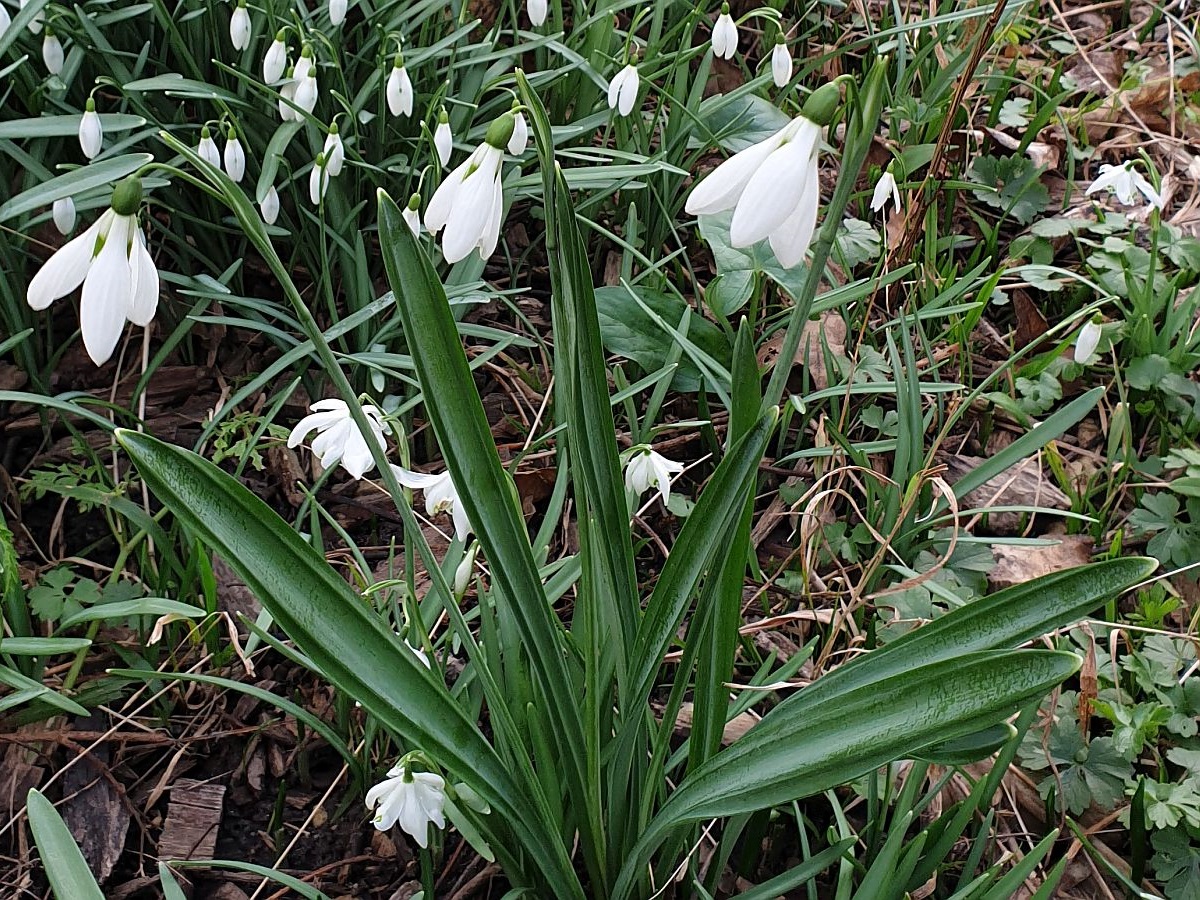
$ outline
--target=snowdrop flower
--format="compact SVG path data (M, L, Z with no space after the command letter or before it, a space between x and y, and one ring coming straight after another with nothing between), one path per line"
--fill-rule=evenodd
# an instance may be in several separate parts
M402 212L402 217L414 236L419 236L422 228L419 211L420 202L421 198L419 193L413 193L410 197L408 204Z
M294 67L292 77L298 81L302 80L306 77L313 71L314 67L313 51L311 45L306 44L302 47L301 56Z
M455 596L461 600L470 584L475 559L478 549L478 542L472 542L471 546L464 555L456 568L452 585Z
M337 124L335 122L330 125L328 134L325 141L323 151L326 161L326 169L330 178L339 175L344 165L345 157L344 145L340 136Z
M514 131L507 144L507 149L510 155L518 157L524 153L527 147L529 134L526 120L522 113L514 105Z
M211 136L211 132L207 126L202 126L201 135L197 150L198 155L208 163L216 168L221 168L221 157L216 145Z
M438 122L433 135L433 141L438 159L443 168L447 167L452 155L453 147L453 135L448 120L448 116L444 107L439 110Z
M241 181L245 175L246 159L244 150L237 136L235 129L231 127L227 133L227 140L224 150L224 163L225 169L230 178L236 183Z
M86 102L85 111L81 118L78 137L82 151L88 159L92 159L99 154L102 146L103 132L101 122L95 108L95 101L90 96Z
M44 7L36 13L34 17L30 22L28 27L31 33L37 34L42 30L45 17ZM22 10L28 4L28 0L19 0L19 5Z
M510 110L492 122L482 144L462 163L445 178L432 197L425 214L424 226L435 236L444 226L446 231L442 239L443 254L447 262L453 263L463 259L477 248L484 259L489 258L497 246L503 210L503 193L501 183L501 167L503 152L515 127L515 118Z
M278 217L280 209L280 202L276 188L273 184L269 188L260 203L260 209L263 220L267 225L273 225L276 221Z
M781 32L777 35L775 47L772 52L771 63L773 81L777 87L783 88L790 82L793 72L793 61L784 36Z
M0 5L0 38L4 34L11 25L11 17L7 10L1 2Z
M389 770L387 779L374 787L367 793L365 800L367 807L376 811L373 822L378 830L385 831L397 824L415 840L422 849L428 847L428 825L432 824L439 829L445 826L443 811L445 799L445 781L440 775L427 772L412 772L403 762Z
M385 92L389 109L393 116L411 116L413 111L414 94L411 80L405 68L402 55L398 53L395 58L393 66L388 78Z
M670 460L645 445L636 446L626 462L625 480L626 488L639 497L649 488L657 488L665 507L669 499L672 477L683 471L684 465Z
M870 206L871 212L878 212L884 208L889 197L898 211L902 205L897 182L890 167L882 173L875 186Z
M831 119L839 97L837 84L829 83L813 93L805 104L803 113L774 135L739 152L716 168L691 192L684 209L691 215L710 215L734 208L730 229L730 241L734 248L747 247L766 238L781 266L789 268L801 262L808 251L815 228L820 192L817 164L822 125Z
M640 79L637 67L632 64L627 64L611 81L608 90L608 104L611 109L615 109L622 116L628 116L633 108L639 91Z
M281 29L277 33L264 58L263 65L263 79L266 84L273 84L277 82L283 77L287 63L287 47L285 42L286 32Z
M328 6L331 24L335 27L341 25L346 16L348 8L348 0L329 0Z
M72 197L64 197L53 202L52 209L52 217L57 230L64 236L69 234L74 228L76 217L76 209Z
M1102 334L1100 325L1093 320L1089 320L1081 329L1077 336L1074 351L1074 361L1081 365L1089 365L1096 360L1096 351Z
M548 11L548 0L528 0L527 7L527 11L531 24L535 27L539 27L543 25L547 17Z
M315 429L319 435L312 441L311 450L320 460L323 467L328 468L340 461L342 467L356 480L375 467L369 443L352 418L348 405L340 399L331 398L317 401L310 406L311 413L300 420L290 433L287 444L290 449L297 446ZM362 410L367 419L372 439L382 451L387 451L381 411L373 405L363 404Z
M1085 193L1089 195L1102 190L1110 190L1123 205L1130 206L1137 202L1136 192L1140 192L1150 205L1161 210L1164 202L1161 196L1147 180L1134 168L1135 162L1131 160L1118 165L1102 164L1099 175L1088 188Z
M330 181L328 174L324 153L319 153L310 172L309 189L310 201L318 207L324 198Z
M416 472L391 464L391 468L398 482L405 487L424 492L426 514L432 517L446 511L452 515L456 538L464 540L472 531L467 515L451 477L449 471L436 475Z
M312 114L317 102L319 92L314 68L310 66L302 78L298 76L298 81L293 98L294 104L308 114ZM301 118L293 111L296 118ZM298 63L297 69L301 68Z
M727 2L722 4L721 12L712 30L711 42L714 54L719 58L732 59L736 52L739 38L738 29L730 14L729 4Z
M50 75L59 75L63 69L65 58L64 49L58 37L52 32L50 28L46 28L42 48L43 61Z
M252 32L252 27L249 13L246 7L246 0L238 0L238 5L231 16L230 25L230 37L233 48L239 51L246 49L250 43Z
M90 228L60 248L33 277L27 291L27 301L34 310L41 310L82 285L80 324L85 350L96 365L102 365L111 357L127 320L141 326L149 325L157 308L160 279L137 222L137 214L142 198L141 180L132 175L118 183L113 192L111 205Z

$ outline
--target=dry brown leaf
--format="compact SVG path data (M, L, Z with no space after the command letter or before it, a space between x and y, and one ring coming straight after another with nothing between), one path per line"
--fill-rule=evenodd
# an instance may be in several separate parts
M991 548L996 565L988 575L989 583L994 590L1024 583L1038 577L1089 563L1094 546L1090 537L1082 535L1065 536L1058 537L1058 543L1051 546L1007 545L996 545Z

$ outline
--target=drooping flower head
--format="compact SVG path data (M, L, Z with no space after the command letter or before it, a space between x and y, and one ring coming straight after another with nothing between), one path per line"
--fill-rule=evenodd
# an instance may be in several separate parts
M426 515L434 516L447 511L452 515L456 537L463 541L473 530L459 496L458 492L448 471L437 475L415 472L392 464L391 468L398 482L409 489L424 491Z
M378 830L385 831L397 824L414 839L422 849L428 847L428 826L432 824L439 829L445 827L443 809L445 801L445 781L441 776L430 772L413 772L408 764L402 761L387 773L387 779L374 787L367 793L365 801L368 808L376 811L372 822Z
M97 113L94 99L90 97L86 100L85 111L81 117L78 136L82 151L89 160L98 155L102 147L103 139L103 131L101 122Z
M311 413L300 420L290 433L287 443L288 448L297 446L315 429L318 433L311 446L312 451L321 461L323 467L328 468L338 463L355 479L360 479L375 466L370 446L355 422L346 403L342 399L331 398L314 402L310 407ZM361 408L370 428L371 438L382 450L387 450L381 411L372 404L364 404Z
M281 28L277 33L264 58L263 65L263 78L265 83L269 85L274 84L282 78L287 66L288 49L286 43L286 31Z
M402 54L396 53L392 68L387 80L385 92L389 109L393 116L411 116L413 111L414 93L411 80L406 70Z
M159 276L136 219L143 193L141 180L131 175L117 184L113 192L110 208L87 230L60 248L33 277L27 291L27 301L34 310L41 310L81 285L80 324L85 350L96 365L103 365L112 355L127 320L141 327L150 324L157 307L159 292Z
M54 201L52 208L52 216L56 229L64 236L68 235L74 228L76 217L76 208L72 197L65 197Z
M528 125L520 107L519 101L514 100L512 111L514 115L514 127L513 132L506 146L510 155L519 157L524 153L527 147L529 134Z
M310 201L316 206L320 205L325 196L330 180L326 162L325 153L318 153L310 172L309 185Z
M870 208L874 212L879 212L886 204L890 198L898 211L902 205L898 186L890 165L882 174L874 187Z
M326 167L329 177L335 177L340 174L344 165L345 157L344 144L340 136L338 125L336 121L330 124L323 150L326 161Z
M252 34L252 24L246 4L246 0L238 0L238 4L231 17L230 24L230 37L233 48L239 51L244 50L249 46Z
M814 92L806 103L801 114L772 136L742 150L713 170L692 192L684 207L691 215L712 215L732 208L734 212L730 227L730 240L733 247L742 249L767 238L778 261L785 269L799 264L807 254L815 229L820 193L817 159L823 125L830 121L839 99L838 85L831 82Z
M531 24L535 27L539 27L543 25L547 17L548 11L548 0L528 0L527 5L527 11Z
M419 193L414 192L410 197L409 201L402 213L402 217L414 236L419 236L422 228L419 211L421 198Z
M1165 201L1145 177L1134 168L1136 161L1130 160L1118 165L1104 164L1100 165L1100 174L1088 188L1085 193L1089 196L1101 190L1110 190L1121 204L1128 206L1137 204L1137 193L1141 193L1150 205L1161 210Z
M425 214L425 227L435 236L444 227L446 232L442 237L443 254L449 263L457 262L477 249L485 260L492 255L498 242L503 209L503 193L501 182L503 152L515 129L515 116L509 110L491 123L482 144L443 180L433 195Z
M1094 319L1090 319L1081 329L1077 336L1074 348L1074 361L1081 365L1089 365L1097 359L1096 351L1103 331L1100 326Z
M244 150L234 128L230 127L227 133L227 140L224 150L224 163L226 172L235 183L240 181L244 178L246 167L246 158Z
M617 110L618 114L622 116L628 116L632 111L636 101L640 85L640 77L636 65L629 63L611 81L608 90L607 96L609 108Z
M783 88L790 82L793 72L793 60L784 35L781 31L776 38L776 43L772 51L771 64L773 81L777 87Z
M713 27L711 39L714 55L727 60L732 58L736 54L739 37L738 29L731 16L729 4L726 2L722 4L721 12Z
M271 185L263 197L260 203L260 209L263 220L267 225L273 225L277 220L280 210L280 202L277 190L274 185Z
M439 109L438 121L433 134L433 141L438 159L442 168L448 167L453 151L453 137L446 110L444 106Z
M65 54L63 46L60 40L48 26L43 37L42 53L44 63L50 75L59 75L62 71L65 60Z
M197 147L197 154L203 159L215 168L221 168L221 155L211 135L210 129L206 126L202 126L200 140Z
M331 25L335 27L340 26L345 19L348 9L348 0L329 0L328 6Z
M685 465L670 460L655 451L649 445L640 445L633 448L626 461L625 482L627 489L639 497L648 489L653 488L657 489L665 507L669 499L672 478L684 470Z

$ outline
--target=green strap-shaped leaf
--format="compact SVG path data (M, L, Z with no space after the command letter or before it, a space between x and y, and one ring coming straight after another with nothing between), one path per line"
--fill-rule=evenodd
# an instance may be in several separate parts
M184 525L229 562L279 624L328 679L355 698L387 726L426 751L487 800L495 812L498 831L488 836L498 844L510 829L551 880L572 874L563 854L553 853L559 841L551 839L524 792L517 788L491 746L438 679L408 651L328 563L259 498L213 464L187 450L166 444L146 434L120 429L115 434L153 493Z
M36 789L31 789L27 796L27 814L32 832L45 872L57 900L104 900L104 897L71 833L51 802Z
M1040 696L1078 670L1080 660L1075 654L1033 650L972 653L888 677L803 710L800 715L774 712L743 737L684 780L666 802L623 868L613 896L626 898L652 851L672 828L683 823L753 811L832 788L940 738L952 739L976 729L981 718L1001 719L1022 702Z

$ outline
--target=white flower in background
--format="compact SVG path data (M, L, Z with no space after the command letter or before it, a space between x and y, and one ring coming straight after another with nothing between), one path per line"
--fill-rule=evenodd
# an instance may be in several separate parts
M514 116L510 111L493 121L482 144L442 181L432 197L425 214L424 225L435 236L444 226L446 230L442 238L442 250L446 261L452 263L459 261L477 249L485 260L491 256L498 242L503 209L503 195L501 180L503 152L514 128Z
M326 169L330 177L335 177L340 174L344 165L345 157L344 145L341 138L337 124L335 122L330 125L323 149L326 161Z
M890 197L895 207L898 211L901 206L901 200L898 185L890 167L882 173L875 186L870 206L871 212L878 212L884 208Z
M514 110L514 131L507 144L508 153L519 158L527 149L529 135L527 121L519 110Z
M632 64L627 64L610 82L607 96L609 108L614 109L622 116L628 116L634 107L640 86L640 79L637 67Z
M738 29L731 16L728 3L723 3L720 14L713 27L711 39L714 54L718 57L726 59L732 59L736 52L739 38Z
M340 26L345 19L348 8L348 0L329 0L328 8L331 24L335 27Z
M263 82L269 85L278 82L283 76L287 66L287 47L285 41L286 34L284 30L279 30L264 57L263 66Z
M44 8L36 13L34 17L30 22L28 27L31 33L38 34L42 30L45 19L45 12ZM29 0L19 0L19 5L22 10L28 4Z
M444 107L439 110L438 122L433 135L433 141L438 159L443 168L447 167L451 158L453 150L453 136L446 111Z
M298 79L293 98L294 104L308 114L312 114L318 99L319 91L314 67L309 66L303 77ZM293 111L294 117L298 119L301 118ZM301 68L298 63L297 69Z
M224 150L224 164L226 172L235 183L239 182L244 178L246 166L246 158L244 150L238 138L235 130L231 127L227 133L227 140Z
M455 570L452 586L455 596L461 600L470 584L473 572L475 559L478 549L478 542L472 542L471 546L463 556Z
M82 151L89 160L98 155L102 147L103 133L101 122L95 108L95 101L90 96L86 102L85 111L81 117L78 136Z
M1076 339L1074 350L1074 361L1081 365L1089 365L1096 360L1096 352L1102 333L1100 325L1093 320L1089 320L1081 329Z
M388 77L385 91L389 109L393 116L411 116L413 111L414 95L412 83L404 65L402 56L397 54L391 71Z
M159 289L159 276L137 222L137 213L142 197L142 184L134 175L118 183L114 190L110 208L86 231L61 247L32 278L27 291L27 301L34 310L41 310L82 285L80 324L85 350L96 365L102 365L111 357L127 320L141 326L149 325L157 308Z
M445 782L441 776L426 772L412 772L402 763L389 770L387 779L371 789L366 796L366 807L377 811L372 822L378 830L385 831L398 823L424 850L428 845L428 825L432 824L439 829L445 826L443 811L445 799Z
M53 202L52 209L52 216L56 229L64 236L68 235L74 228L76 220L76 209L72 197L64 197Z
M422 228L419 210L421 197L419 193L413 193L410 197L408 204L402 212L402 217L414 236L419 236Z
M233 48L240 51L245 49L249 46L252 34L251 20L246 5L246 0L238 0L238 5L231 16L229 33Z
M774 135L739 152L712 171L692 192L684 207L691 215L710 215L734 208L730 228L730 243L735 248L747 247L766 238L781 266L789 268L801 262L808 251L815 228L820 196L817 157L820 145L822 125L830 121L839 101L839 86L832 81L811 94L803 108L803 113Z
M1086 196L1102 190L1110 190L1123 205L1129 206L1137 204L1137 192L1141 193L1150 205L1161 210L1164 202L1160 195L1141 173L1134 168L1135 161L1130 160L1119 165L1101 164L1100 173L1086 191Z
M59 75L63 68L65 60L64 48L59 39L50 29L46 28L42 46L42 54L44 63L50 75Z
M781 32L777 37L775 46L772 52L771 63L773 81L777 87L783 88L790 82L793 72L793 60L784 36Z
M420 647L415 646L406 639L404 641L405 646L410 650L427 669L433 669L427 655Z
M211 132L207 126L203 126L201 130L201 136L197 148L198 155L208 163L216 168L221 168L221 158L217 146L211 136Z
M11 17L7 10L1 2L0 5L0 38L4 34L11 25Z
M260 203L260 209L263 220L267 225L273 225L276 221L278 217L280 209L280 202L276 187L271 185Z
M472 531L467 515L451 477L449 471L436 475L416 472L391 464L392 471L400 484L408 488L424 492L426 514L432 517L446 511L452 515L456 538L464 540Z
M311 446L312 451L320 460L323 467L328 468L340 461L342 467L355 479L360 479L375 466L369 444L352 418L348 405L340 399L331 398L317 401L310 406L311 413L300 420L290 433L287 443L288 448L297 447L314 428L318 433ZM368 422L372 438L382 451L387 451L381 411L373 405L363 404L362 410Z
M302 80L314 70L315 66L312 47L306 43L302 48L301 55L293 69L293 77L297 80Z
M325 196L330 180L326 166L326 161L323 153L319 153L310 172L309 185L309 193L311 202L319 207Z
M527 11L531 24L536 27L543 26L548 14L548 0L528 0L527 7Z
M655 451L645 444L634 448L626 463L625 484L627 488L639 497L648 489L653 488L657 489L665 507L669 499L671 482L674 476L683 471L685 465L670 460Z

